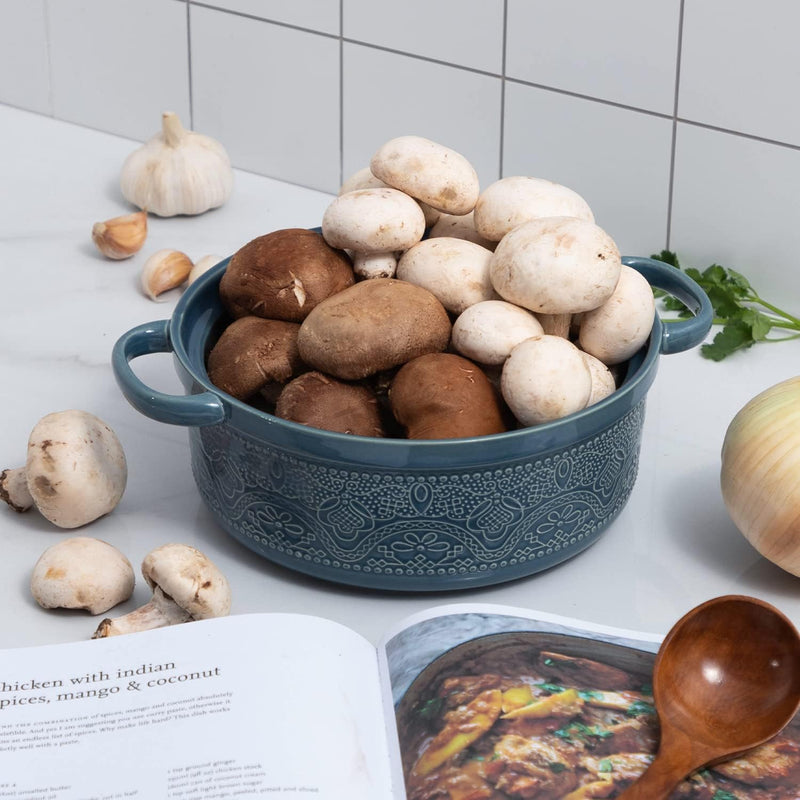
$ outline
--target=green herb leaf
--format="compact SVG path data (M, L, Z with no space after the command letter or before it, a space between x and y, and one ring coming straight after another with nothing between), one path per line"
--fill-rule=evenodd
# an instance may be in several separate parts
M565 691L564 687L556 684L544 682L536 685L550 694L557 694Z
M417 709L417 713L421 718L430 720L439 717L443 704L443 698L435 697L428 700L421 706Z
M614 768L613 763L610 759L607 758L600 761L598 765L598 771L602 773L608 773L613 772Z
M633 717L645 715L651 715L655 714L655 708L652 704L640 699L636 699L627 710L627 715Z
M751 328L744 320L734 319L724 325L721 331L717 333L712 342L701 345L701 354L711 360L720 361L733 353L751 347L755 342Z
M720 361L736 352L747 349L756 343L781 341L800 338L800 318L775 306L761 298L746 277L741 273L714 263L701 272L690 266L682 271L694 280L707 294L714 310L714 324L722 327L712 342L703 345L700 349L701 355L711 360ZM664 311L674 312L678 319L688 318L692 314L681 301L660 290L653 290ZM651 257L682 270L676 254L667 249ZM778 336L769 336L774 331L778 332Z
M613 731L605 729L598 725L593 725L589 726L583 723L575 721L557 730L553 734L567 741L579 741L588 742L592 739L605 739L614 736Z

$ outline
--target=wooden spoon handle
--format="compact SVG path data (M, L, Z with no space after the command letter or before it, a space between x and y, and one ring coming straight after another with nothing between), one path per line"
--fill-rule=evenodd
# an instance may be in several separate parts
M649 767L639 778L617 797L617 800L667 800L676 786L694 770L690 763L685 763L672 753L659 753Z

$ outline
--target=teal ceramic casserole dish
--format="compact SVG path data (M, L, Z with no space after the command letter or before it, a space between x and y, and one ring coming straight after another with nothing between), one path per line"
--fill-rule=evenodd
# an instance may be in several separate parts
M683 273L666 264L646 258L626 257L623 262L642 273L651 284L681 299L696 316L666 324L656 316L648 343L628 362L624 380L616 392L595 405L555 422L479 438L429 441L369 438L329 432L282 420L230 397L210 383L204 362L225 321L217 289L228 260L223 261L191 285L179 301L171 318L137 326L118 339L112 357L114 373L125 397L138 411L160 422L188 427L193 475L201 496L222 529L259 555L288 568L326 580L368 588L401 591L439 591L489 585L528 576L573 557L595 542L625 506L636 479L647 392L655 377L660 356L691 349L704 339L712 323L711 305L701 288ZM144 385L128 362L145 354L171 352L186 396L167 395Z

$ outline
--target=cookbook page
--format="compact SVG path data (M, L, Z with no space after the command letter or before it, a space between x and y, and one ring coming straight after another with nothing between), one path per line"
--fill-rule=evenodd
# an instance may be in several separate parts
M654 756L658 741L658 721L652 697L652 664L661 639L657 636L581 622L573 619L500 606L449 605L414 616L388 633L378 650L387 720L394 716L395 784L405 787L407 800L426 800L432 797L481 797L492 798L549 797L571 800L594 797L615 798L645 770ZM695 773L673 793L672 798L704 797L713 800L797 800L800 783L800 719L796 718L777 738L744 756Z
M85 800L107 798L264 798L331 800L388 800L391 796L387 747L382 718L374 646L337 623L293 614L256 614L190 623L154 631L78 643L0 652L0 796L6 800Z

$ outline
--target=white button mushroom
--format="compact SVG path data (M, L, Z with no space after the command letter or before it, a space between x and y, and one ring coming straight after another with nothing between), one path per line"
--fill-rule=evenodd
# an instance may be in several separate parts
M575 314L598 307L610 297L617 283L621 269L620 254L612 238L596 224L579 218L562 216L535 219L518 226L503 237L493 254L490 267L491 280L496 290L505 300L542 314Z
M227 580L217 567L200 551L188 545L176 543L170 543L157 548L149 553L142 562L141 570L144 578L153 591L153 597L147 604L121 617L114 619L103 619L92 638L101 638L152 629L195 620L224 616L230 612L231 598L230 588Z
M524 426L534 425L558 419L582 409L587 405L591 391L591 376L582 352L567 339L546 334L539 337L525 340L514 348L504 365L501 377L501 389L503 397L517 420Z
M31 593L38 604L44 608L84 609L95 615L103 613L129 598L133 592L135 580L134 571L128 559L116 548L107 542L89 537L71 537L54 544L44 551L34 566L30 581Z
M588 353L583 352L583 356L591 375L591 393L587 403L587 407L593 405L613 393L616 389L616 382L615 377L611 370L601 361Z
M463 215L442 214L429 230L429 238L450 237L465 239L473 242L493 251L497 243L489 240L477 233L474 222L474 211L467 214Z
M29 437L25 466L0 472L0 497L17 511L25 511L33 505L52 523L63 528L75 528L88 523L112 511L120 501L127 482L127 465L122 445L113 430L99 418L85 411L67 410L46 415L35 426Z
M490 280L489 268L492 251L467 240L449 237L440 237L419 242L406 251L398 260L396 278L428 289L448 311L458 314L475 303L498 297Z
M420 136L401 136L387 142L379 148L370 161L371 172L388 185L400 190L439 211L451 214L466 214L474 208L479 195L479 180L474 168L464 156L454 150Z
M380 188L391 188L383 181L373 175L370 168L368 166L359 170L343 182L338 192L339 195L352 191L361 189ZM441 212L433 208L422 202L418 202L424 214L427 228L433 225L441 218Z
M352 258L353 262L353 270L356 276L363 279L384 278L392 278L396 275L398 260L397 254L393 252L387 253L354 253Z
M474 210L474 224L477 231L490 241L500 241L506 233L521 224L532 219L544 217L573 216L593 222L594 216L587 202L573 190L560 184L540 178L521 176L508 176L492 183L481 192Z
M388 188L386 183L373 175L369 167L367 166L360 169L354 173L342 183L337 194L340 195L350 192L364 189L383 188Z
M422 239L425 229L424 215L418 203L406 194L393 188L374 188L348 192L335 198L324 211L322 222L322 234L327 243L332 247L365 254L391 252L405 250Z
M655 302L651 284L637 271L623 264L617 285L609 299L596 309L586 312L581 319L579 341L581 348L608 365L619 364L634 355L646 341L653 326L655 311Z
M458 353L484 365L500 365L504 363L515 346L526 339L543 335L543 330L539 321L530 311L502 300L486 300L475 304L464 310L454 322L451 337L451 345Z

